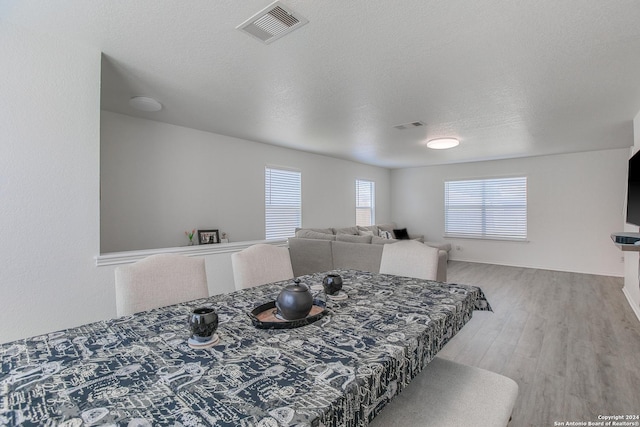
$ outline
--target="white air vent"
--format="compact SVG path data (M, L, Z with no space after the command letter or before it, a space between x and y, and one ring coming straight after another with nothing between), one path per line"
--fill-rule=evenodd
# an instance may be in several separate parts
M309 22L309 21L278 1L276 1L246 21L235 28L243 31L267 44L272 42Z
M417 127L425 126L425 123L424 123L420 121L416 121L416 122L401 124L393 126L395 129L402 130L409 129Z

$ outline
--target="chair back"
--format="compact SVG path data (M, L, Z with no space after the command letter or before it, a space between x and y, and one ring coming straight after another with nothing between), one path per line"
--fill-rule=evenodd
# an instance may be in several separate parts
M232 254L232 266L234 278L235 288L240 289L248 288L268 283L292 279L294 276L288 248L275 246L270 244L257 244Z
M438 249L426 245L420 242L412 240L407 240L395 243L385 244L383 249L380 267L380 273L430 280L436 280L437 276L438 258Z
M121 316L201 298L205 298L209 296L204 259L188 257L176 254L158 254L129 265L119 266L115 271L116 301L117 315Z

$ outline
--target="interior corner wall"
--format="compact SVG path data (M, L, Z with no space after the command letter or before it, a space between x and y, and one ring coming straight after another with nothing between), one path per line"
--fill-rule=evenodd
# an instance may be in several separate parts
M264 168L269 165L296 169L302 172L302 226L307 227L349 226L355 223L355 178L368 179L376 182L376 214L378 221L390 221L390 171L386 169L183 127L102 111L101 116L101 253L182 246L187 243L184 231L194 229L217 229L228 234L231 242L261 240L265 239L264 202Z
M85 47L3 23L0 27L0 56L4 65L0 68L2 95L0 101L0 227L0 302L0 343L69 327L112 316L115 303L112 270L96 268L94 257L99 251L99 158L100 51Z
M392 216L395 222L408 228L411 233L424 234L427 240L451 242L453 248L450 254L451 259L456 260L623 277L622 252L611 242L610 233L619 231L625 196L628 149L609 150L439 166L393 170L391 175L392 197ZM444 182L448 180L505 177L526 175L528 188L528 242L520 242L492 240L444 238Z

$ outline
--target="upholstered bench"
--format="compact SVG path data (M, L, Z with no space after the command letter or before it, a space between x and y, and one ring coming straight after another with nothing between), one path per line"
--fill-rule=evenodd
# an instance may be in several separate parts
M397 427L426 426L449 427L471 426L504 427L509 422L518 392L518 384L511 379L493 372L453 362L436 356L417 377L398 395L393 398L371 422L369 426L380 427L392 426Z

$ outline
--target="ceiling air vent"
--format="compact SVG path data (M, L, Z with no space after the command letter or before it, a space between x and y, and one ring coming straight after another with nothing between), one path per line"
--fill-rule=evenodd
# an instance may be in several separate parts
M309 22L303 17L278 1L276 1L235 28L243 31L267 44L272 42Z
M393 126L394 128L398 130L402 130L409 129L417 127L425 126L425 123L424 123L420 121L415 121L417 122L412 122Z

